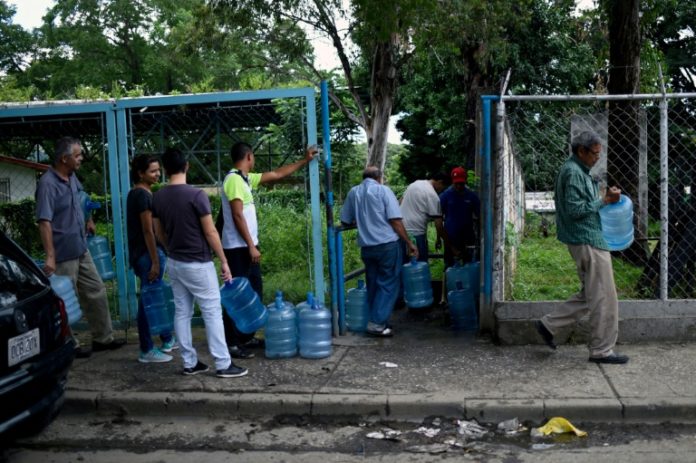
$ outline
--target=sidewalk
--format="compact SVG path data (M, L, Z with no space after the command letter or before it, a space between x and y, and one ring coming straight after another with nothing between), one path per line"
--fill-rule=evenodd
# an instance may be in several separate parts
M616 346L618 351L631 357L628 365L597 365L587 361L588 353L585 345L562 345L554 352L542 345L498 346L485 339L454 332L443 326L440 312L435 310L426 317L401 310L393 313L395 336L386 340L352 335L334 338L334 354L327 359L309 360L300 358L269 360L257 349L255 359L234 361L250 370L246 378L220 379L210 372L190 377L181 376L182 365L178 351L174 351L174 361L162 364L142 364L138 362L137 334L131 330L128 335L128 345L116 351L95 353L88 359L76 359L69 378L64 412L128 415L186 415L220 417L235 415L258 416L290 415L368 416L394 420L420 420L428 416L464 417L485 422L496 422L515 417L540 423L553 416L562 416L576 422L696 422L696 344L637 344ZM201 361L213 365L205 344L203 328L194 328L197 349ZM397 365L388 368L382 361Z

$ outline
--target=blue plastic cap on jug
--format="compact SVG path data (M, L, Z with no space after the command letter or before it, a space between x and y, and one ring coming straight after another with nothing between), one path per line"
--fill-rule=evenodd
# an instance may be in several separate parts
M363 290L365 288L365 284L364 280L360 279L357 282L357 287L359 290Z
M310 307L314 306L314 297L312 292L308 292L307 295L307 302Z
M282 291L276 291L275 304L275 309L278 310L282 310L284 305L283 300L283 295Z
M416 265L417 263L417 258L415 256L411 256L410 259L411 266L412 265Z

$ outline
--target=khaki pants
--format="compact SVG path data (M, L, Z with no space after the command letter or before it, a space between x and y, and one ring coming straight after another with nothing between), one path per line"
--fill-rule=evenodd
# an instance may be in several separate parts
M589 323L591 329L589 347L591 357L601 357L610 355L618 337L618 304L610 252L585 245L568 245L570 253L576 263L577 271L582 286L581 291L571 297L553 312L542 317L542 322L551 333L555 334L558 329L575 323L585 315L589 313Z
M106 293L106 289L98 273L89 251L78 258L56 264L56 274L69 277L72 281L79 299L80 306L88 321L92 334L92 341L107 344L113 341L113 331ZM73 334L76 345L80 344Z

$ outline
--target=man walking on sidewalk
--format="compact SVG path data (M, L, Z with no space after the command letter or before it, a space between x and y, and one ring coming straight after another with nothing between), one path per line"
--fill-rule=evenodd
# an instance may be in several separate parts
M184 364L183 375L194 375L206 371L210 368L200 361L193 345L191 325L194 301L198 303L205 326L209 351L214 359L218 377L227 378L245 376L248 371L233 364L225 342L220 301L219 284L210 252L211 248L219 259L223 281L228 281L232 278L211 213L210 201L204 191L186 184L186 176L189 166L185 156L179 149L169 148L164 154L162 160L169 183L154 194L152 208L155 230L159 241L165 244L169 254L168 273L171 281L175 307L174 324Z
M557 234L558 239L566 244L575 262L581 285L580 292L572 296L555 311L542 317L535 325L537 330L549 347L556 348L553 338L558 329L575 323L588 312L591 331L589 346L590 354L589 361L597 363L620 364L628 363L629 357L613 352L618 335L618 304L610 252L602 233L599 209L605 205L619 201L621 191L615 187L609 188L604 197L600 197L596 181L590 175L590 169L598 162L601 151L601 141L596 134L585 130L571 141L572 155L560 169L555 185L555 199Z

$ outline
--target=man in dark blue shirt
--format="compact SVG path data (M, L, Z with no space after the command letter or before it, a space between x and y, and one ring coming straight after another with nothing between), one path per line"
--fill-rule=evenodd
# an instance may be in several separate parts
M467 173L463 167L455 167L451 173L452 185L440 195L441 208L444 219L444 228L449 242L445 247L445 267L451 267L456 259L461 259L464 263L474 260L474 250L477 246L477 238L478 221L480 214L480 202L476 193L466 187Z

